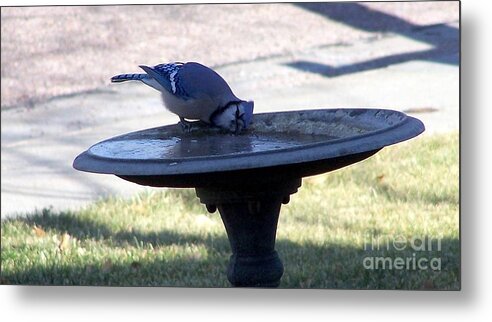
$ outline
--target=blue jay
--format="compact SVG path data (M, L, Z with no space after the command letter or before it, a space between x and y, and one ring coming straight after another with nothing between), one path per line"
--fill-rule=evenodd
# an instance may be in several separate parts
M177 63L160 64L152 67L142 65L138 66L144 70L146 74L125 74L113 76L110 80L115 83L131 80L138 80L161 92L164 105L172 112L178 115L184 130L190 130L192 124L184 119L198 120L221 128L236 134L249 126L253 115L254 101L242 101L236 97L224 79L213 70L196 62Z

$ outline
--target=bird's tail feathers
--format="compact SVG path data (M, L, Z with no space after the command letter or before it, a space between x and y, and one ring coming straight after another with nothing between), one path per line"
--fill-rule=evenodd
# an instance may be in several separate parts
M148 78L148 75L146 74L120 74L122 75L117 75L112 77L111 80L111 82L115 83L133 80L142 80Z

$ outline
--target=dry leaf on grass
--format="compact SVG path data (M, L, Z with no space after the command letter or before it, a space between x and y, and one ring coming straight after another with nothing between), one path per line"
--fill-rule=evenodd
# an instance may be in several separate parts
M85 270L87 274L90 274L94 272L95 270L94 265L88 265Z
M102 272L104 273L108 273L112 270L113 264L111 260L109 259L105 261L102 266Z
M47 234L46 233L42 228L43 227L39 227L36 225L35 224L32 230L38 238L39 237L43 237Z
M428 279L423 282L423 289L434 289L435 287L434 283L432 279Z
M69 234L68 233L64 233L61 237L61 240L58 246L59 250L62 252L68 250L70 247L70 240L71 238Z
M132 272L137 272L142 266L142 264L141 263L137 261L133 261L131 264L131 268Z

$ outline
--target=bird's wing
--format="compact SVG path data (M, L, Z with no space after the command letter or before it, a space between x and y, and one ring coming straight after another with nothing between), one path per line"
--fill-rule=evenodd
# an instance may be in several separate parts
M179 85L184 87L191 97L196 98L208 97L215 102L217 107L224 106L231 101L240 101L233 93L226 81L215 71L201 64L194 62L188 62L182 66L179 72Z
M139 66L153 79L157 81L164 89L173 95L181 99L186 100L192 98L190 94L185 89L182 85L180 80L179 73L183 65L184 64L178 63L171 63L167 64L162 64L151 67L143 65Z

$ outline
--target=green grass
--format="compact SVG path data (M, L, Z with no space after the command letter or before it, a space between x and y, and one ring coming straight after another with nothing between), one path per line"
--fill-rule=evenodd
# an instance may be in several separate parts
M282 207L277 234L277 249L286 268L280 287L287 288L438 289L460 289L459 198L459 178L458 133L444 135L425 136L385 149L363 162L325 175L305 179L298 193L292 196L290 204ZM111 199L100 201L78 212L56 212L46 209L23 218L1 220L1 284L66 285L179 286L212 287L230 287L225 276L230 250L224 227L218 214L209 214L198 201L193 190L183 189L157 189L150 193L137 196L131 200ZM401 258L405 260L440 260L440 270L414 268L411 264L403 269L365 269L364 262L368 257ZM415 251L411 246L412 238L434 240L432 251ZM372 238L391 245L378 250L368 248ZM398 250L390 243L395 239L407 242L397 243ZM441 243L440 251L436 249L438 239Z

